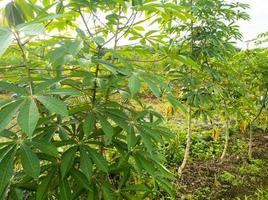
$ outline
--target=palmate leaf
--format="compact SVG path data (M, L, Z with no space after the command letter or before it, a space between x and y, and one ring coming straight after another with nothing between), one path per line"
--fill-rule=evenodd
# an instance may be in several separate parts
M152 92L156 97L160 97L161 96L161 92L157 85L148 77L147 76L143 76L143 79L148 86Z
M187 112L186 108L182 105L180 101L176 99L171 95L168 95L167 98L168 102L169 101L175 111L177 108L178 108L185 113L187 113Z
M109 121L108 120L108 119L101 115L97 115L97 117L101 125L103 132L104 132L107 139L108 143L111 142L112 138L114 134L113 128Z
M152 129L139 133L138 126L144 127L149 113L155 116L151 110L147 111L143 105L132 105L122 101L116 92L122 90L128 93L128 97L135 97L141 88L143 79L140 73L131 71L137 65L127 61L134 53L137 57L148 50L139 45L137 52L131 52L133 47L126 47L131 50L127 55L125 48L111 50L100 47L103 43L101 38L88 38L84 33L78 40L69 35L60 35L28 42L27 38L22 38L22 42L27 42L23 47L27 56L27 62L32 69L31 78L22 79L15 77L16 83L25 83L31 81L33 85L33 97L23 97L29 95L27 89L22 92L11 86L9 91L21 94L24 99L24 104L19 107L18 123L22 130L18 135L24 140L21 152L17 154L19 162L23 162L23 167L26 174L22 173L26 178L20 178L21 187L26 187L25 191L36 195L36 200L54 199L87 199L110 199L127 198L127 194L142 199L142 194L152 192L152 172L146 173L150 167L145 167L149 162L156 150L155 145L160 141L158 133L155 137ZM74 5L80 2L90 7L81 7L81 11L107 9L105 3L96 4L87 0L70 1L70 5L64 3L65 10L59 10L63 2L55 2L51 0L41 0L38 4L37 0L28 0L29 4L36 3L28 14L30 19L33 12L37 20L16 27L22 37L26 35L35 36L43 33L43 28L38 22L48 23L50 28L45 27L46 31L69 26L73 30L73 23L79 14L73 11ZM142 178L133 171L134 164L132 157L138 151L143 151L144 159L140 158L139 163L142 173L145 171L148 185L148 189L120 190L126 185L132 186L133 180ZM147 85L156 96L160 96L164 87L157 81L153 75L148 76ZM40 176L36 171L30 177L28 176L33 167L37 168L37 159L42 164ZM68 15L47 15L54 11L70 13L70 17L66 17L62 20L53 20L59 17L64 17ZM80 100L84 95L89 97L80 105L72 102L74 95ZM162 37L149 38L155 34L148 30L146 37L154 42ZM60 76L69 78L63 81L64 78L52 78L60 69L64 70ZM70 64L66 62L66 55L72 55L75 61ZM122 5L122 17L127 11L128 7L125 1ZM110 31L96 34L109 39ZM83 64L87 67L69 72L68 68L79 67ZM91 102L91 93L93 88L96 92L97 98ZM92 63L81 63L77 62L82 56ZM15 140L12 134L5 131L2 135L8 136L11 140ZM92 87L96 79L101 82L96 89ZM8 104L3 103L0 113L5 114L10 112L2 112ZM136 7L141 7L142 1L133 1ZM15 52L15 59L21 60L19 52ZM108 2L112 4L111 11L120 4ZM109 19L115 23L117 16L121 22L121 17L115 15L114 19ZM95 78L97 65L99 66L99 75ZM72 110L68 117L61 117L68 115L68 105ZM100 109L94 109L101 105L106 104ZM147 125L152 128L153 124L148 122ZM8 189L13 191L13 185ZM92 33L96 33L93 26ZM58 84L64 88L57 88ZM155 172L157 167L153 166ZM13 53L11 49L8 53ZM55 69L50 69L51 65ZM16 115L16 110L12 115ZM27 138L23 133L27 134Z
M5 8L5 16L7 20L9 25L13 27L14 27L25 22L24 21L22 14L16 6L14 2L13 1L9 3L8 3Z
M71 189L67 178L62 179L60 181L60 186L59 184L60 189L59 200L70 200L71 198Z
M23 95L26 95L27 93L27 89L25 88L19 87L12 83L1 81L0 82L0 89L6 91L16 93ZM1 45L1 40L0 43ZM0 37L1 39L1 35Z
M81 171L87 178L89 180L91 179L93 166L91 158L87 151L83 148L81 148L80 151L80 169Z
M13 38L12 35L12 31L8 28L4 27L0 27L0 59L5 52L11 43Z
M191 59L191 58L183 56L184 55L179 55L176 57L174 58L178 60L189 67L192 66L194 68L198 68L199 66L196 62Z
M19 200L23 199L24 194L23 193L24 191L23 190L16 187L11 187L9 194L9 197L13 200Z
M36 96L37 100L41 102L50 112L58 114L63 116L67 116L68 114L68 112L66 104L62 101L50 96Z
M46 94L54 95L67 96L80 96L82 94L79 90L72 88L56 88L58 89L54 89L50 91L46 91Z
M38 23L51 20L60 18L69 16L69 14L48 14L46 13L45 17L43 13L42 16L37 16L37 18L32 22ZM52 5L50 4L48 3L48 5Z
M86 118L83 124L83 130L86 136L89 136L91 133L94 127L96 122L96 118L94 113L90 112Z
M53 145L53 144L46 141L38 140L34 140L29 142L28 143L34 146L42 152L46 154L54 157L58 157L59 154L56 146Z
M73 168L70 172L71 172L72 177L74 178L78 185L79 185L88 190L91 190L90 186L90 182L89 181L85 175L79 171Z
M138 78L135 74L132 74L129 79L129 81L128 85L131 95L133 96L140 91L141 84L139 79Z
M107 162L102 155L101 155L95 150L87 146L84 146L86 150L89 154L93 161L96 165L98 169L104 172L108 173L108 166Z
M20 147L21 162L25 173L31 177L35 178L36 179L39 177L41 169L40 166L40 162L38 157L37 156L31 149L27 144L23 143L22 143Z
M16 113L19 108L20 108L22 101L23 100L19 100L9 104L0 111L0 132L2 132L6 127L12 120L12 119Z
M106 68L106 69L114 74L118 74L118 73L123 75L127 75L125 76L129 75L129 71L123 68L119 67L114 64L101 59L93 59L93 61L100 64Z
M132 149L135 145L137 141L137 139L135 135L134 128L132 127L130 127L127 131L126 139L129 152L131 149L132 151Z
M125 130L129 129L129 125L127 123L126 118L122 118L125 116L123 115L119 116L114 114L114 111L112 115L111 113L107 113L105 114L120 127ZM121 113L123 112L120 112L118 109L118 113Z
M34 18L34 10L32 9L32 5L27 2L25 1L27 0L14 0L15 6L16 6L18 10L21 14L23 18L24 19L28 21L29 21Z
M41 178L41 184L38 186L36 194L36 200L46 200L47 198L48 192L53 179L55 177L56 169L53 165L53 167L47 171L47 175L46 176Z
M56 67L60 65L64 64L65 60L64 61L65 56L69 54L69 55L76 56L83 46L82 42L77 40L73 41L68 41L65 43L60 47L56 48L52 51L50 51L47 55L48 60L49 60L52 65L52 66Z
M140 134L142 138L142 140L145 146L150 153L152 153L153 149L153 145L154 147L152 140L151 141L151 136L148 134L141 131Z
M104 200L117 200L118 198L115 191L112 190L112 184L111 186L108 182L104 182L101 187L101 188L103 192Z
M41 35L45 33L45 29L44 28L41 24L35 23L29 23L25 24L22 24L17 26L16 28L19 33L22 33L27 36L36 36Z
M6 137L4 138L15 139L13 138L17 139L18 138L16 134L16 133L13 132L8 130L2 130L4 131L0 132L0 137Z
M77 149L77 147L75 146L70 148L65 152L63 154L61 160L61 164L60 168L61 174L62 179L63 179L72 167L72 166L74 162L75 157Z
M16 148L14 145L13 147L6 149L9 151L5 153L5 154L0 161L0 169L1 173L0 180L0 199L5 199L5 194L6 188L9 182L11 177L12 177L13 171L13 165L14 157L16 152Z
M38 93L42 92L43 90L48 89L53 86L60 83L62 81L66 79L67 78L54 78L56 79L52 79L46 80L40 83L36 84L34 90Z
M39 117L39 112L36 104L33 98L28 98L30 99L26 99L26 101L22 106L19 113L18 118L18 123L22 130L22 131L26 133L29 138L31 138L36 127Z

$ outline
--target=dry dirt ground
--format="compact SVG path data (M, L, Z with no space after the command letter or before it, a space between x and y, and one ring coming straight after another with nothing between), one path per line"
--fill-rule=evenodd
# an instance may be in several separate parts
M178 198L183 199L196 199L197 194L199 199L209 199L213 200L224 199L244 199L245 195L249 196L254 194L255 191L260 188L264 189L268 189L268 134L258 133L254 135L253 146L253 160L251 161L247 159L247 154L241 155L227 155L225 160L221 163L216 160L196 161L192 164L188 165L181 177L177 179L177 190ZM227 172L232 175L233 179L228 182L222 182L219 177L223 172Z

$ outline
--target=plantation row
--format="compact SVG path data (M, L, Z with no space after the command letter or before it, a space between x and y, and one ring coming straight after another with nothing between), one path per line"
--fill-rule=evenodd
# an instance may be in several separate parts
M250 19L246 12L248 5L240 3L228 3L223 0L182 0L166 1L140 0L13 0L0 11L0 149L0 199L89 199L179 199L182 195L176 191L178 177L182 176L189 161L193 164L193 158L202 159L213 158L217 162L221 162L232 153L234 148L247 149L248 161L253 160L253 143L254 131L260 129L267 132L268 72L268 53L267 49L239 50L233 41L243 39L235 22ZM229 136L242 134L249 140L241 146L240 140L234 141ZM260 43L266 43L266 34L262 34L255 40ZM206 140L212 146L213 151L202 146ZM206 137L201 131L207 131Z

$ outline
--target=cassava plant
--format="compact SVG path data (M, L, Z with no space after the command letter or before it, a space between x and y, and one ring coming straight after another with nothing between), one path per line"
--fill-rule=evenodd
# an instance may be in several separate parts
M267 85L267 49L254 49L250 50L248 49L238 53L234 55L230 62L236 72L236 76L241 76L240 80L235 79L236 82L240 84L239 88L240 92L239 105L238 113L239 111L238 117L245 119L248 123L247 127L247 131L249 135L249 145L248 156L251 161L252 157L253 126L261 125L259 121L261 115L265 110L267 103L267 90L268 92Z
M189 156L191 141L191 137L193 122L193 118L197 119L201 117L206 120L212 113L210 109L210 104L217 103L212 99L215 99L213 93L218 81L222 80L219 69L220 65L215 64L218 62L225 62L236 50L236 49L232 41L234 39L241 39L241 35L236 24L237 20L242 19L248 19L248 15L243 11L249 7L245 4L239 3L229 3L223 0L199 0L195 1L189 0L182 0L176 2L188 8L194 19L188 20L185 22L174 25L170 31L174 34L179 33L172 41L172 44L177 47L177 56L180 57L183 55L192 59L185 63L181 64L181 62L169 69L169 73L173 88L179 88L181 91L181 95L180 99L185 101L188 108L186 112L187 135L187 139L183 161L178 169L178 174L181 174L186 165ZM184 36L180 38L180 32L184 32Z
M158 151L158 145L171 137L169 132L161 126L162 116L146 106L138 97L139 91L145 86L149 88L155 96L160 97L166 86L161 77L144 71L127 59L125 50L126 46L133 51L146 44L152 49L167 45L167 35L163 34L163 25L174 20L186 20L189 15L183 7L173 3L145 0L102 0L98 1L76 0L59 1L51 0L13 0L1 11L0 46L1 66L0 89L7 94L13 94L12 98L0 101L0 199L107 199L159 199L161 195L173 196L171 182L173 175L162 165L163 157ZM143 23L158 27L156 31L142 29ZM130 44L130 40L135 42L135 48Z

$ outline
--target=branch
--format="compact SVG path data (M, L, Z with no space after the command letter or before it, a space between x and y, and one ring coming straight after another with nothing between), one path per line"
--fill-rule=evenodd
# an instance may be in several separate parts
M27 64L27 59L26 54L23 48L23 46L20 40L19 34L18 32L14 32L14 36L17 42L22 54L24 65L28 73L27 72L28 78L30 79L29 81L29 85L30 93L32 96L33 92L33 82L31 80L31 72L28 67Z
M82 13L80 8L79 7L79 11L78 11L86 28L89 35L93 38L94 37L92 33L90 31L86 21Z
M126 59L126 61L131 62L159 62L165 59L166 58L168 57L166 56L163 57L156 60L142 60L128 59L130 60Z

